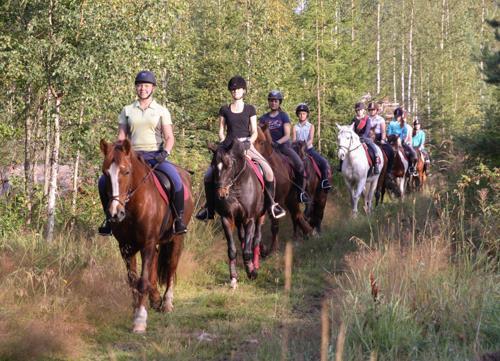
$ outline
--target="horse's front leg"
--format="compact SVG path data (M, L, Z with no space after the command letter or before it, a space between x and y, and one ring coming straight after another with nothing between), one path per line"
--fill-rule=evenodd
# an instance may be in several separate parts
M253 241L255 230L256 223L254 219L249 219L245 227L243 257L246 271L248 278L253 279L257 277L254 266L253 261Z
M153 258L150 268L149 273L150 277L149 278L150 284L149 299L151 307L157 311L160 311L162 301L160 293L158 289L158 250L157 251L155 247L155 250Z
M356 218L358 214L358 203L362 193L365 187L365 182L361 181L358 182L352 185L351 192L351 196L352 214L353 218Z
M142 268L141 276L137 285L138 297L138 303L135 312L133 326L133 332L138 333L142 333L146 331L147 321L147 313L145 303L151 287L150 280L150 272L152 264L154 260L156 249L154 240L146 241L147 247L141 250Z
M226 217L222 217L221 220L223 228L227 242L229 263L229 267L231 287L234 289L237 287L237 279L236 264L236 260L237 252L233 236L234 224L233 220Z
M253 263L255 270L256 273L260 267L261 242L262 236L262 227L264 223L265 219L265 215L263 215L257 218L256 225L253 240Z
M131 248L131 246L127 245L120 245L120 250L121 254L126 266L128 283L132 293L133 302L132 305L133 309L135 310L139 301L137 288L138 278L137 269L136 250Z

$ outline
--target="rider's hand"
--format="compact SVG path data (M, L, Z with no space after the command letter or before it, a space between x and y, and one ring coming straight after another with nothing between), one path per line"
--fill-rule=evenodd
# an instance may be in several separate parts
M164 150L157 155L156 155L154 159L159 163L161 163L166 160L166 158L171 154L168 151Z
M382 144L386 144L386 141L382 139L380 142Z
M278 141L273 141L272 143L272 147L276 149L279 149L280 143L276 142Z

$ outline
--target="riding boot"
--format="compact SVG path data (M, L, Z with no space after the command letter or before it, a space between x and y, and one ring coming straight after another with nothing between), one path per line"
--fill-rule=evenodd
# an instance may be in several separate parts
M212 182L205 182L204 184L205 188L206 202L204 206L195 216L198 220L202 221L206 221L214 219L215 195L215 191L214 186Z
M112 234L112 232L109 218L106 215L106 218L101 225L101 226L98 227L98 231L99 235L104 236L111 236Z
M296 172L295 177L296 183L296 187L298 191L298 198L299 202L304 203L308 203L310 202L310 198L306 191L305 190L305 185L306 187L304 175L299 172Z
M274 202L275 189L275 185L274 181L269 181L265 180L265 207L273 218L278 219L286 215L285 211L279 204Z
M187 232L187 228L183 221L184 207L184 190L182 189L179 191L175 192L173 199L174 214L173 233L177 235L183 234Z

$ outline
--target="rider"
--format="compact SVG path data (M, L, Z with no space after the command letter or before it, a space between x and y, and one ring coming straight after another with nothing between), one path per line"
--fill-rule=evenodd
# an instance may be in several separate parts
M425 131L421 129L421 124L418 117L415 117L413 124L412 143L413 149L418 150L422 153L424 157L425 163L429 164L430 163L430 159L429 154L425 148L424 149L426 137L425 132Z
M417 160L416 153L411 144L411 133L409 133L409 129L405 121L406 116L404 111L401 107L397 107L394 112L394 117L392 121L391 121L387 130L387 136L395 135L395 136L400 138L403 147L409 156L411 165L410 163L409 170L410 174L415 174L415 165Z
M371 149L375 158L376 159L372 159L373 163L371 169L373 175L379 174L379 170L377 166L378 161L377 150L376 146L373 142L370 136L370 132L372 128L371 122L369 117L365 113L365 104L362 102L357 102L354 107L356 114L351 123L354 127L354 131L359 137L362 143L366 143ZM339 170L341 171L342 165L342 160L340 160L339 166Z
M228 89L231 93L232 100L231 104L222 106L219 111L219 138L222 145L228 147L235 138L246 143L247 151L247 156L259 164L264 173L266 202L270 215L277 219L284 216L286 211L274 201L275 187L274 174L269 164L259 152L255 149L253 144L257 138L257 120L255 107L249 104L245 104L243 98L247 88L245 79L240 76L234 76L229 80ZM204 179L206 202L205 206L196 214L196 219L204 221L214 218L215 197L215 186L213 182L213 168L210 166L205 174Z
M288 114L281 109L281 104L283 100L283 94L278 90L271 90L268 95L268 103L271 111L263 115L259 119L260 126L261 125L267 124L273 141L273 148L277 149L291 160L295 173L295 185L297 189L299 202L306 203L310 201L309 197L305 191L304 164L302 160L292 148L290 139L291 131L291 123Z
M368 105L368 110L370 122L375 134L375 141L379 144L386 154L388 159L387 165L387 169L386 174L390 177L392 177L392 169L394 157L394 153L392 147L387 143L386 134L386 126L385 119L381 116L378 113L379 108L377 103L371 101Z
M327 191L332 188L332 187L328 180L329 168L328 161L315 150L313 145L314 133L315 127L308 120L309 112L309 108L306 103L301 103L296 108L296 114L299 120L298 124L294 125L293 129L292 138L293 141L302 141L306 142L307 146L306 150L309 155L314 158L321 171L321 188Z
M181 178L175 166L166 159L171 153L175 140L173 132L170 111L153 100L153 94L157 84L155 76L151 71L141 71L135 77L135 88L138 99L131 104L124 107L118 118L119 122L118 141L123 141L128 137L131 142L133 149L147 161L149 165L154 166L168 176L173 188L173 199L172 206L175 216L173 226L174 234L183 234L187 232L187 228L183 221L184 205L184 190ZM112 235L107 211L108 199L105 189L106 176L102 175L99 180L99 192L106 219L98 230L100 235Z

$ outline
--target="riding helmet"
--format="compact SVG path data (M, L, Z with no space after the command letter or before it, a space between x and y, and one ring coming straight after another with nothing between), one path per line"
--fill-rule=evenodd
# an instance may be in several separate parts
M378 104L375 102L370 102L368 105L368 110L378 110Z
M394 116L397 120L398 117L403 117L404 112L402 108L400 107L399 107L394 110Z
M281 92L278 90L271 90L268 95L268 100L275 99L279 100L280 103L280 105L283 100L283 96Z
M416 116L413 122L413 126L414 125L420 124L419 118L417 117Z
M309 114L310 111L308 105L304 103L300 103L296 108L296 112L295 110L297 117L299 112L303 111Z
M144 70L145 71L141 71L136 75L135 82L136 85L140 83L150 83L156 86L156 79L154 74L150 71Z
M238 75L236 75L229 80L228 85L228 90L230 91L242 88L243 89L247 90L247 85L245 79L242 77Z
M356 111L360 110L365 109L365 104L362 102L357 102L355 105L355 111Z

